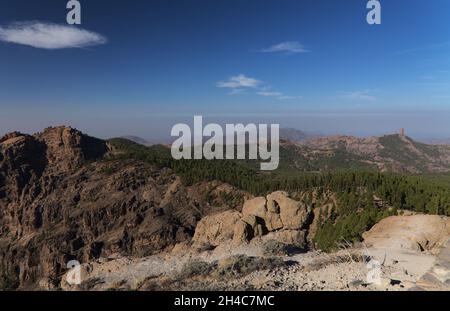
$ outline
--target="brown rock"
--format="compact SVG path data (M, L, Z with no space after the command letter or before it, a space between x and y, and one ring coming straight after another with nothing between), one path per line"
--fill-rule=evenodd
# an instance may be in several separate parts
M276 226L278 229L282 227L284 229L295 230L299 230L303 228L306 224L309 217L310 211L305 203L296 201L288 197L288 194L285 192L280 191L267 195L267 204L273 210L279 209L280 213L281 224L282 226L280 227Z
M267 212L266 203L266 199L263 197L256 197L256 198L249 200L245 201L244 205L243 206L242 213L244 217L250 215L259 217L263 219L265 218L268 211Z
M265 236L264 238L268 240L275 240L282 243L289 245L294 245L298 247L305 248L306 246L306 233L305 231L297 230L280 230L282 231L272 232Z
M266 233L265 226L263 223L260 223L264 221L262 219L253 215L247 215L242 218L242 222L243 221L248 224L251 228L253 233L253 237L258 237L264 235L265 231Z
M82 134L81 132L72 128L62 126L60 127L54 127L45 129L42 133L36 135L37 139L45 143L47 151L46 153L48 164L55 168L63 170L70 170L78 167L86 161L98 159L102 157L108 150L108 148L105 141Z
M264 224L268 231L273 231L279 229L283 227L281 220L280 215L276 207L269 205L264 197L259 197L249 200L244 203L243 212L244 217L252 215L260 218L264 220Z
M364 242L369 246L377 248L402 248L421 251L425 250L434 252L439 250L441 246L445 244L450 235L450 218L442 216L430 215L414 215L410 216L392 216L382 220L374 226L367 232L363 234Z
M193 239L193 243L209 243L210 245L217 246L222 243L233 239L234 234L235 230L235 225L240 221L241 215L238 211L226 211L225 212L218 214L213 215L202 218L197 225Z
M253 230L251 226L245 222L241 220L239 220L235 225L234 229L233 240L233 244L238 245L249 242L253 237Z

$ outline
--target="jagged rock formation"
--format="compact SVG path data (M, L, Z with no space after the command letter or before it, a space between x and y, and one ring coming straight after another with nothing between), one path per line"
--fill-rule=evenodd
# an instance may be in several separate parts
M9 134L0 139L0 265L16 276L22 288L35 287L38 282L45 288L51 288L58 283L68 261L75 259L83 263L99 257L117 254L141 257L157 252L176 243L190 239L198 220L212 212L222 211L226 205L221 199L220 193L239 193L234 188L217 182L199 184L186 188L177 176L167 169L158 169L147 164L130 160L108 160L108 155L112 152L105 141L90 137L68 127L55 127L32 136L18 133ZM210 200L204 200L206 192ZM210 203L214 200L215 209Z

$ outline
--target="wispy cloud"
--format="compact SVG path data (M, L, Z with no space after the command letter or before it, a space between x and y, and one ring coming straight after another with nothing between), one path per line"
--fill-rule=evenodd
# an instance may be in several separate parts
M262 84L262 82L254 78L248 77L242 74L238 74L240 75L234 76L225 81L221 81L217 83L217 87L222 88L238 89L249 88L255 88Z
M265 97L272 97L281 100L299 99L302 97L298 96L290 96L286 95L281 92L273 91L261 91L256 93L259 95Z
M243 74L230 77L228 80L217 82L216 86L220 88L226 88L231 89L230 95L234 95L243 93L247 90L253 90L259 96L276 98L282 100L293 99L297 99L302 97L287 96L281 92L271 90L270 85L264 84L262 81L255 78L249 77Z
M420 76L421 81L422 80L448 80L448 75L449 71L444 69L440 70L437 70L430 74L427 74Z
M393 54L397 55L402 55L412 53L425 51L430 50L440 49L443 48L450 47L450 41L446 41L446 42L437 43L425 45L424 46L407 49L398 51Z
M280 92L260 91L262 92L258 92L257 94L265 97L279 97L284 95Z
M353 100L364 101L376 101L376 97L370 94L370 90L366 90L362 91L358 91L350 92L346 92L343 97L347 99Z
M81 48L107 43L107 39L103 36L97 33L82 29L74 26L62 25L44 22L21 22L19 23L14 23L7 26L0 26L0 41L30 46L35 48L50 49Z
M303 45L296 41L287 41L271 46L271 47L260 50L260 52L267 53L303 53L310 52Z

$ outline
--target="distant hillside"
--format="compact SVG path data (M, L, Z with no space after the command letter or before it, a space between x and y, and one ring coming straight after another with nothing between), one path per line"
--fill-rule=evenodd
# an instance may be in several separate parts
M306 141L301 143L285 143L282 147L282 155L281 159L284 168L293 168L305 171L320 171L344 169L375 169L382 172L388 171L402 173L433 173L450 171L450 146L442 145L429 145L415 141L408 137L399 135L388 135L380 137L360 138L348 136L341 136L323 137Z
M139 144L147 146L152 144L151 143L144 139L140 137L131 135L127 135L129 136L123 136L122 138L126 139Z
M281 128L280 131L280 139L281 139L293 142L301 142L309 139L316 138L320 137L322 135L307 132L299 130L292 128Z
M424 139L418 140L421 142L432 145L450 145L450 138L436 139L430 138L432 139Z
M281 142L280 149L280 164L278 172L290 174L295 171L308 172L321 172L341 170L371 170L383 172L408 173L412 174L425 173L441 173L450 172L450 145L431 145L416 141L409 137L396 134L379 137L359 138L360 137L338 135L334 136L314 137L308 133L293 129L280 129ZM127 140L146 146L152 145L139 137L129 136ZM257 161L237 161L241 167L249 167L253 169L257 167Z

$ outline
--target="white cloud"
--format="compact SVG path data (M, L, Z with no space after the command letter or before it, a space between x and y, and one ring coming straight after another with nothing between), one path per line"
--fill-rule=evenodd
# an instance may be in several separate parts
M5 27L0 25L0 40L6 42L30 46L35 48L50 49L79 48L103 44L107 42L107 39L103 36L97 33L85 30L74 26L62 25L44 22L23 22L11 24Z
M276 98L282 100L302 98L300 97L288 96L280 92L276 91L272 91L270 85L264 85L262 81L254 78L248 77L242 74L232 77L227 80L219 82L215 85L220 88L227 88L231 89L230 95L234 95L243 93L247 90L251 89L255 91L257 95L267 97L271 97Z
M278 97L283 96L283 94L279 92L262 91L260 92L259 92L256 94L266 97Z
M366 101L376 101L376 97L370 94L370 91L366 90L364 91L358 91L345 93L344 96L345 98L353 100Z
M262 82L256 79L240 74L241 75L234 76L229 79L225 81L221 81L217 83L217 87L224 88L238 89L247 88L257 88Z
M301 96L289 96L284 94L280 92L274 91L263 90L256 93L258 94L258 95L266 97L272 97L281 100L301 99Z
M286 41L288 42L283 42L272 46L268 48L261 50L261 52L268 53L286 52L289 53L304 53L309 52L303 45L296 41Z

